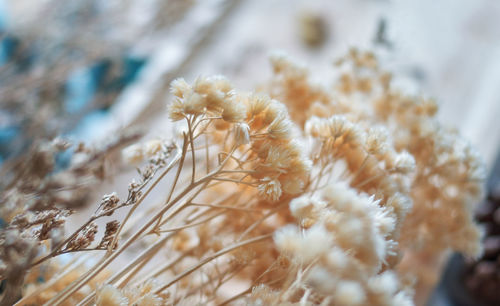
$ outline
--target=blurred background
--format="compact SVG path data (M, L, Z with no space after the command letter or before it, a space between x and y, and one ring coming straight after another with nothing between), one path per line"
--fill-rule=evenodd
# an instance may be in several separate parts
M178 76L191 80L198 75L224 74L239 88L250 89L265 82L271 73L267 60L270 53L280 49L309 67L316 81L328 86L332 81L334 60L352 47L375 50L385 65L399 76L399 85L411 93L434 97L440 105L439 117L446 125L457 129L478 148L489 169L493 169L500 143L500 1L484 0L428 0L410 1L382 0L319 0L315 1L281 0L109 0L105 1L91 0L0 0L0 163L24 153L33 142L62 134L77 141L98 142L126 127L141 127L156 137L167 138L172 131L165 112L169 83ZM438 296L430 305L447 305Z

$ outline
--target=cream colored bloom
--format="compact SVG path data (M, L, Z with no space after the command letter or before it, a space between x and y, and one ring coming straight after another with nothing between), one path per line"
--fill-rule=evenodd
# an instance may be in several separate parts
M129 304L127 298L122 294L120 290L111 285L105 285L97 291L96 298L96 306L126 306Z
M250 143L250 135L249 137L250 127L245 123L236 123L234 127L235 143L236 146L238 146Z
M133 144L123 149L122 153L122 157L125 162L133 165L141 163L144 159L144 155L143 146L140 144Z
M260 182L260 184L258 187L260 194L269 200L273 202L277 201L281 196L282 193L280 181L276 179L272 179L268 177L264 177Z

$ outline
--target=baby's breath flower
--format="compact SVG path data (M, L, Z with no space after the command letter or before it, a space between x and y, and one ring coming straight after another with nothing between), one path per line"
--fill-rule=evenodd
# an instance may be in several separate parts
M271 100L267 95L257 94L253 94L249 96L248 103L249 105L248 110L251 116L256 116L263 112L268 106L271 102Z
M287 111L286 107L281 103L275 100L271 100L266 110L264 121L265 124L270 124L276 119L282 117L286 117Z
M386 271L374 277L369 281L368 286L371 291L376 294L386 294L391 295L395 294L398 288L398 283L397 276L391 271Z
M296 177L292 175L287 177L282 177L283 180L281 182L283 192L293 195L295 195L299 194L304 191L305 181L305 179L299 176Z
M179 98L183 98L185 93L191 90L191 86L182 78L178 78L173 81L172 82L170 86L170 90L173 95Z
M250 128L247 123L236 123L234 127L235 141L235 145L238 146L250 143L250 138L249 134Z
M312 218L316 218L320 212L326 205L326 203L320 199L316 197L312 196L304 195L299 197L292 200L289 205L290 206L290 210L293 216L298 219Z
M151 293L147 293L136 301L135 301L133 305L136 306L160 306L165 305L163 299L156 295Z
M337 138L345 134L353 128L353 127L352 123L347 120L344 116L335 115L335 116L330 117L328 120L328 125L331 137Z
M386 210L381 210L376 212L375 217L375 223L379 230L382 235L387 236L393 232L395 228L396 224L396 219L390 215L388 211Z
M231 99L226 101L223 107L222 118L224 120L230 122L239 122L243 121L246 117L246 109L244 104L239 101L235 99Z
M348 144L352 147L356 147L362 145L364 142L364 136L363 132L357 125L351 124L346 124L345 127L345 131L343 135L344 139L344 143Z
M387 147L388 130L379 127L374 128L370 128L367 134L366 141L365 149L369 154L373 154L375 155L384 153Z
M202 114L205 110L206 104L206 100L202 95L195 92L193 92L186 97L184 98L183 105L183 109L186 114L198 115Z
M290 163L291 161L292 155L291 157L291 152L287 150L287 148L283 146L273 146L269 148L269 150L267 156L265 160L265 165L270 168L276 171L284 170Z
M271 138L280 140L283 139L288 139L291 137L292 129L292 125L291 121L287 118L283 116L278 116L268 127L267 131L269 135Z
M402 173L407 174L413 171L414 171L415 167L416 166L414 157L412 155L405 151L397 155L395 163L395 170Z
M273 235L274 242L280 251L286 254L286 253L293 254L300 246L300 240L299 242L300 234L298 228L292 225L287 226L283 227L276 231Z
M221 75L215 75L211 77L211 79L214 83L216 88L227 95L230 95L231 93L234 89L232 84L231 83L225 76Z
M193 86L193 90L198 93L201 94L206 95L211 93L216 90L214 82L209 78L203 77L197 77L195 81Z
M279 180L275 178L273 179L269 177L264 177L264 178L260 180L260 185L259 183L258 189L261 195L265 197L267 199L273 202L277 201L281 196L282 192L281 187Z
M307 121L305 125L305 130L307 134L312 136L315 137L324 137L324 133L326 132L328 127L327 128L326 120L323 120L315 116L314 116L307 120Z
M362 305L365 303L366 295L363 289L359 283L351 281L345 280L344 281L340 281L335 289L335 297L337 302L341 305L351 305L353 306L358 305Z
M298 237L300 243L299 248L296 252L296 257L301 261L305 262L309 262L321 256L325 256L330 248L333 240L332 234L328 232L323 225L317 224L304 231L303 237Z
M186 115L184 111L184 105L182 101L178 98L175 98L175 99L171 101L167 108L168 114L170 119L174 121L178 121L183 119L187 116Z
M144 159L144 155L143 148L141 144L133 144L123 149L122 153L122 157L124 161L130 164L137 164L141 163Z
M100 208L101 208L103 212L108 211L110 212L105 215L110 216L111 216L113 212L112 209L116 207L120 200L117 196L116 192L113 192L113 193L106 195L104 195L102 199L100 204Z
M111 285L105 285L97 291L96 298L96 306L128 306L128 299L120 292L120 290Z
M150 157L161 151L163 147L163 143L161 140L157 139L153 139L148 141L144 144L144 151L146 155Z
M306 278L306 283L309 287L313 288L318 292L325 295L331 295L334 291L337 286L338 282L338 278L323 267L315 265L311 269Z

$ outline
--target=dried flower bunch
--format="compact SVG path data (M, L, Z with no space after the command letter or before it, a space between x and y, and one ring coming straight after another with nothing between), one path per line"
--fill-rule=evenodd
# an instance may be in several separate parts
M43 255L34 254L36 266L28 274L27 281L46 267L68 273L38 284L30 284L19 302L24 306L34 302L33 291L39 295L36 303L51 305L193 305L197 304L306 305L413 305L415 290L423 290L436 275L436 268L450 250L457 250L474 257L481 253L480 233L472 218L472 205L482 192L482 167L476 154L457 134L442 127L434 117L438 107L432 100L406 96L391 86L391 75L380 70L373 54L353 51L336 64L342 72L338 82L328 90L312 83L305 68L282 56L272 57L274 77L259 93L237 91L224 77L200 77L190 84L180 78L172 83L173 100L168 107L169 117L179 125L179 138L172 142L156 140L136 144L123 151L124 160L131 164L141 164L140 181L131 183L125 201L116 194L106 195L89 221L51 252ZM56 255L68 249L77 260L84 260L87 249L101 250L102 256L94 265L58 268ZM149 203L152 190L165 192L158 203ZM109 219L104 229L93 222L100 217ZM117 219L113 213L117 210L126 210L125 217Z

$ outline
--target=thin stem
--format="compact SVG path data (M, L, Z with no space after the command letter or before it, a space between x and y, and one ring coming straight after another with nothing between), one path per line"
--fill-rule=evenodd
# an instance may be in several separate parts
M168 270L172 267L178 263L194 250L194 248L192 248L182 254L169 262L166 263L161 266L144 277L139 281L137 281L134 285L136 286L142 284L148 280L156 277L162 273Z
M46 303L44 305L48 306L51 305L58 305L69 297L70 295L78 290L99 273L136 240L167 211L180 200L195 188L200 185L205 183L209 183L213 175L217 174L225 166L229 159L229 157L236 149L234 146L230 153L215 170L205 176L196 182L185 187L182 192L167 204L133 235L128 239L116 250L111 254L102 258L100 262L77 280L60 292Z
M193 223L188 224L181 226L168 229L164 230L159 230L157 231L161 233L172 232L176 232L181 230L203 224L223 214L223 212L220 212L212 216L206 218L200 221Z
M275 208L262 217L262 218L255 222L251 225L238 237L237 241L239 241L245 237L247 235L254 229L268 218L278 211L283 208L284 205L288 203L288 201L284 201L281 203Z
M359 183L352 187L355 188L359 188L373 181L374 180L378 179L387 174L384 172L369 178Z
M209 151L208 141L208 137L205 133L205 138L204 136L205 142L205 156L206 162L205 160L206 169L206 173L207 175L210 171Z
M237 243L231 246L225 248L211 255L192 267L186 270L182 273L177 276L169 282L163 286L155 290L154 294L158 294L169 287L176 282L186 276L192 273L207 263L217 258L238 248L251 244L262 241L271 237L272 237L272 233L264 235L249 239L245 241Z
M193 131L191 127L191 121L192 119L194 123L196 116L194 116L190 121L188 118L187 120L189 136L190 146L191 146L192 160L192 169L191 184L193 184L195 179L196 167L195 153L195 149L193 141Z
M74 261L72 261L67 264L60 269L61 273L56 275L57 276L52 277L45 283L30 294L25 296L20 300L16 302L15 306L25 305L29 305L30 300L39 295L43 292L52 287L60 280L65 277L70 273L71 273L79 266L90 258L90 254L86 254L86 256L81 256Z
M261 211L253 209L241 207L237 207L222 205L208 204L194 203L190 203L190 205L195 206L208 207L222 209L236 210L250 212L257 213L261 213Z
M364 169L367 163L368 159L370 155L368 153L363 160L362 164L360 166L353 175L351 181L354 181L358 176Z
M174 166L180 158L179 152L163 172L151 185L147 190L129 211L124 219L121 223L113 239L108 248L107 254L110 254L115 248L121 231L128 220L132 214L143 201L149 194L153 189Z
M106 281L106 284L112 284L125 275L128 271L139 263L143 261L152 254L156 254L167 240L173 236L171 235L167 235L161 239L142 252L130 263L119 271L114 274L111 278ZM85 305L96 295L94 291L78 304L78 306Z
M216 181L231 182L238 184L242 184L247 185L254 187L257 187L257 185L256 183L244 182L240 180L231 179L227 178L223 178L215 177L213 178L212 179Z
M48 259L53 258L51 257L57 256L58 252L60 252L61 247L65 245L74 238L86 227L92 222L96 219L96 217L92 217L78 229L75 232L62 242L58 244L54 250L50 253L31 264L31 268L43 262Z
M230 298L219 304L217 305L220 306L226 305L234 301L251 292L254 286L254 284L252 284L249 288ZM268 286L277 283L281 282L283 280L283 276L282 278L277 279L267 283Z
M187 137L186 133L183 133L183 138L184 138L181 156L177 171L170 190L166 200L167 204L169 202L172 196L180 176L181 171L182 171L185 159L187 147L188 146ZM155 227L156 228L160 226L162 217L160 217Z
M219 119L223 119L222 118L221 116L215 116L213 117L205 117L201 119L197 122L195 123L193 127L193 131L197 131L196 130L201 123L202 122L207 120L210 121L207 125L207 126L210 125L211 121Z

